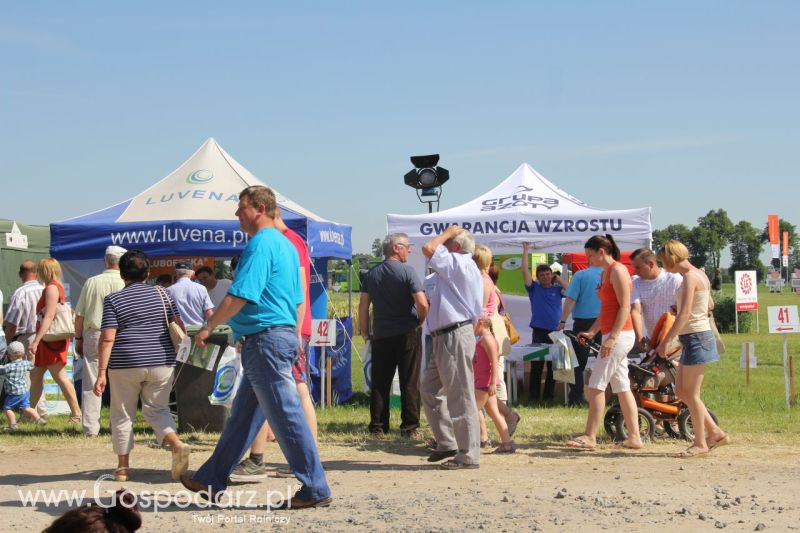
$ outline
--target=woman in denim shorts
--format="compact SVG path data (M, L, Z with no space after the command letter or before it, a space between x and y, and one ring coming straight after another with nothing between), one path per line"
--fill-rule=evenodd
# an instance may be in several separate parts
M659 344L658 352L661 357L666 357L670 346L676 337L680 340L683 350L676 378L676 394L688 406L694 425L694 441L688 449L677 456L687 458L707 455L711 449L729 443L728 435L711 419L699 393L704 379L705 364L719 360L716 344L708 316L714 306L709 279L703 271L693 266L688 260L689 252L685 245L675 240L668 240L660 250L657 257L667 271L680 274L684 281L676 294L677 316L672 326Z

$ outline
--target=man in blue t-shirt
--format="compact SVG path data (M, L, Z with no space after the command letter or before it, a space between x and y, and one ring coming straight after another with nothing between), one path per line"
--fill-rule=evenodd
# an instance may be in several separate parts
M589 330L599 315L601 302L597 293L597 288L600 284L602 268L591 266L574 274L565 293L565 297L562 314L558 329L563 329L570 314L574 317L572 331L576 334ZM569 406L579 406L585 404L583 374L589 355L589 348L584 343L572 342L579 364L575 371L575 383L570 386L568 401ZM593 340L599 344L602 340L599 333Z
M264 420L268 421L294 475L301 484L300 489L277 508L297 509L330 505L331 494L312 434L304 416L292 373L292 365L299 351L296 328L297 306L304 302L298 274L299 262L297 253L291 243L275 227L274 221L277 205L274 193L265 186L251 186L240 192L237 213L241 228L251 237L239 260L234 282L222 302L195 337L196 344L203 347L213 328L226 322L230 325L236 339L242 341L242 359L243 377L222 435L212 455L192 478L182 477L181 481L187 489L200 493L213 501L226 489L230 473L248 449Z
M554 274L549 266L545 264L538 265L536 269L536 280L533 280L529 266L529 243L522 243L523 250L521 270L531 306L531 321L529 325L532 329L532 343L539 343L552 344L549 333L557 329L561 317L563 292L568 287L568 283L562 280L558 274ZM531 363L530 386L530 399L549 401L554 399L555 382L553 377L552 362L546 362L547 368L544 389L540 397L541 378L546 361L535 360Z

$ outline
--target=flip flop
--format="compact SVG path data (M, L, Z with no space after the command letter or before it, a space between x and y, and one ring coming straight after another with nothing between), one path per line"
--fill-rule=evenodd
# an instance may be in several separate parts
M726 435L719 439L715 441L708 440L707 443L709 450L710 451L721 446L727 445L731 442L729 437L726 433Z
M565 443L565 446L570 449L587 451L591 450L595 450L597 446L591 444L585 439L581 437L578 437Z
M679 458L687 459L704 457L708 456L709 452L705 451L700 451L693 447L690 447L683 451L674 455L674 457Z
M645 446L643 445L637 446L631 445L629 441L627 440L623 440L625 441L615 443L613 448L620 449L630 449L634 450L641 449Z

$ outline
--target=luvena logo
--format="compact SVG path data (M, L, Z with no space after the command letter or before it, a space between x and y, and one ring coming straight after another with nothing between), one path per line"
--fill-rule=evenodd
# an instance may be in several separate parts
M202 169L193 172L187 177L186 181L190 184L199 185L209 183L213 178L213 174L210 170Z

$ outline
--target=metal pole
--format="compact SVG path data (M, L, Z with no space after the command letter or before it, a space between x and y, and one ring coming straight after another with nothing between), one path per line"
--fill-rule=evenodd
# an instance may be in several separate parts
M739 330L738 311L738 310L735 309L735 321L736 333L738 336Z
M319 367L320 371L320 403L323 410L325 409L326 399L326 347L323 345L321 348L321 356L318 362Z
M791 398L790 389L790 372L789 367L788 344L788 334L784 333L783 336L783 346L784 368L785 388L786 402L786 406L787 412L790 411L790 402Z

